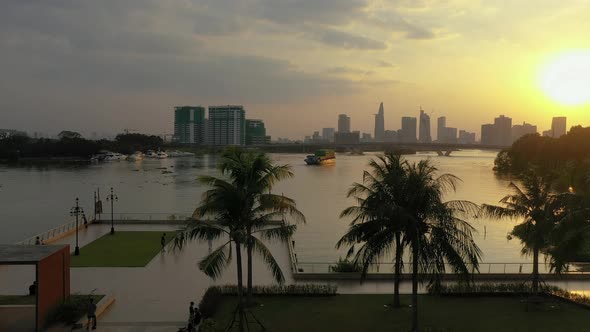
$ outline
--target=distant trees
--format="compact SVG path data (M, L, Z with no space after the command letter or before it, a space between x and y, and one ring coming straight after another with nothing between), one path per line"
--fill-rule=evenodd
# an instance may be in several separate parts
M62 131L58 134L58 138L61 140L68 139L78 139L82 138L82 135L80 133L72 131Z
M119 152L126 154L130 154L136 151L158 150L163 147L164 141L161 137L153 135L147 135L136 133L130 133L128 134L118 134L115 138L113 149Z
M114 141L104 140L95 141L84 139L81 134L71 131L63 131L58 134L58 139L50 139L46 138L34 139L24 135L13 135L6 137L0 139L0 159L37 158L61 158L65 157L84 158L88 158L102 150L108 150L128 154L138 151L156 150L164 147L164 142L162 138L153 135L133 134L123 134L117 135Z
M590 168L590 127L573 126L567 134L559 138L543 137L537 134L532 134L526 135L517 140L511 147L499 153L495 161L495 169L500 172L505 173L519 174L526 171L533 165L546 173L557 172L561 172L561 170L566 163L570 164L569 168L576 168L578 173L587 172ZM578 185L581 183L572 183L571 185Z

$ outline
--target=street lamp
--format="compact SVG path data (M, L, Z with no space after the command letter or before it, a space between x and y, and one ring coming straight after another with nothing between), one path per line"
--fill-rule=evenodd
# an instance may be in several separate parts
M79 215L83 214L84 213L83 208L79 206L79 200L80 199L76 198L76 204L75 206L71 208L70 215L76 217L76 243L75 248L74 255L77 256L80 254L79 246L78 227Z
M110 195L107 196L107 201L110 201L111 203L111 229L110 234L113 235L114 235L115 232L114 227L114 211L113 209L114 201L118 201L118 197L113 193L113 189L111 186L110 191Z

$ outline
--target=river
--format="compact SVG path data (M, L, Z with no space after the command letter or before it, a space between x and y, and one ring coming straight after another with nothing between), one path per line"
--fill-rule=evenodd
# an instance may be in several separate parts
M92 216L93 191L99 188L105 212L110 214L110 204L103 199L112 185L119 200L114 203L116 213L141 213L160 214L165 218L172 214L190 214L198 204L205 187L197 183L196 178L200 175L218 175L216 164L218 155L203 155L194 157L133 162L115 162L87 165L51 166L16 166L0 165L0 243L14 243L70 220L69 212L77 196L88 217ZM335 249L335 243L348 228L348 221L339 219L340 212L354 202L346 198L346 193L353 182L360 182L368 161L376 155L372 153L359 156L338 154L336 164L324 166L305 166L303 154L271 154L276 163L291 165L296 176L277 185L276 192L294 198L307 219L307 223L299 226L295 237L297 254L300 262L332 262L344 255L345 251ZM454 174L463 180L456 192L445 199L467 199L477 203L495 203L508 192L509 179L498 178L492 170L496 152L475 150L454 151L450 157L440 157L433 153L406 156L411 162L429 157L441 171ZM531 260L521 256L519 242L515 240L508 241L506 236L516 222L478 219L471 222L478 231L475 237L484 254L483 262L527 262Z

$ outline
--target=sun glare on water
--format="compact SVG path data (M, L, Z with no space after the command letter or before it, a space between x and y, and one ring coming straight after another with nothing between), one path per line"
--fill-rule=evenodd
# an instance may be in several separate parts
M590 103L590 50L584 50L565 53L561 54L546 65L541 72L540 85L545 94L555 101L565 105L574 106Z

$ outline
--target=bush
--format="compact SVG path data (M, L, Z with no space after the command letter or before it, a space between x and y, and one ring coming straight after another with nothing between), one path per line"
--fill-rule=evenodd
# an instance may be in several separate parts
M435 288L429 286L428 289L429 294L442 295L473 296L488 294L510 295L525 294L530 294L532 291L531 286L523 283L482 283L478 284L456 283L458 284L444 285L442 284ZM573 293L555 286L544 285L540 285L539 291L543 294L555 296L590 308L590 297Z
M335 266L331 266L330 268L332 272L361 272L362 270L361 266L357 263L352 262L347 259L345 259L339 258L339 259Z
M253 286L253 295L260 296L332 296L337 294L337 286L325 284L300 284L295 285L282 285L260 286ZM233 296L237 295L238 286L232 285L227 285L223 286L216 286L222 295L229 295Z
M209 287L204 294L199 304L199 310L201 313L203 319L209 318L214 316L218 309L222 299L221 298L222 295L218 287L214 286L215 287Z
M73 325L82 317L86 314L88 305L89 298L93 297L95 305L103 296L89 295L72 295L62 303L58 305L52 310L49 313L46 320L46 326L49 326L57 324Z
M206 318L208 319L204 319L199 326L199 332L217 332L216 323L212 318Z

